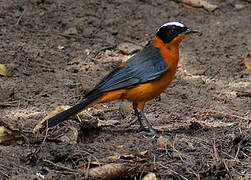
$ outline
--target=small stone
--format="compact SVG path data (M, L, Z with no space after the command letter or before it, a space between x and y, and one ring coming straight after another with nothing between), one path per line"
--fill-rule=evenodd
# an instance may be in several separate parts
M93 113L92 114L93 116L104 117L104 111L99 109L93 108Z
M168 98L166 94L164 93L163 92L160 96L161 102L163 103L167 103L168 102Z
M84 28L82 33L83 37L87 37L87 38L92 36L92 34L94 30L90 28Z
M168 139L162 136L160 136L157 141L158 146L161 148L165 148L166 147L168 143Z
M143 47L130 43L121 43L118 47L118 48L121 52L125 54L130 55L136 52L141 50L142 48Z
M119 111L120 113L123 118L125 118L133 112L133 109L131 105L127 102L123 102L120 104Z
M66 47L67 46L59 45L58 46L59 51L60 50L64 50Z
M157 178L155 174L151 172L148 173L148 174L144 176L142 180L156 180Z
M189 148L191 151L195 151L196 149L196 147L194 147L194 144L190 142L187 141L187 144Z
M182 158L180 153L175 151L174 150L171 154L172 158L181 159Z
M76 28L77 27L72 27L70 28L63 32L65 33L62 34L69 35L74 35L78 34L78 32Z
M238 10L240 10L246 7L244 4L242 4L236 3L238 4L234 4L234 8Z
M90 49L85 49L85 52L87 56L90 55L91 51Z

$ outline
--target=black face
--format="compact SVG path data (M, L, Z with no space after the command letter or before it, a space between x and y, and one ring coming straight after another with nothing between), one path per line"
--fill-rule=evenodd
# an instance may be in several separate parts
M184 27L173 25L169 25L161 27L160 28L156 34L164 43L168 43L170 42L176 37L180 34L185 32L189 29L185 26Z

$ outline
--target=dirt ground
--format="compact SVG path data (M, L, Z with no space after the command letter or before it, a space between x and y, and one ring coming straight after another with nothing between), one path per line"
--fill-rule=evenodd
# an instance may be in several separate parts
M111 169L126 169L116 179L142 179L147 173L152 172L160 179L251 179L251 144L250 131L251 109L251 71L247 70L243 62L244 57L251 51L251 6L249 2L235 0L211 0L220 7L211 13L201 8L195 8L168 0L137 0L98 1L92 0L83 1L79 0L2 0L0 4L0 64L5 64L14 77L0 77L0 124L21 133L23 137L20 141L7 145L0 145L0 179L88 179L88 172L95 167L106 165L119 165ZM176 78L169 87L160 97L149 102L145 108L146 115L154 127L167 138L160 140L144 132L137 132L138 124L127 127L134 117L130 103L119 101L98 105L84 112L82 118L69 120L46 132L33 135L32 130L37 123L57 107L61 105L74 105L108 72L131 56L121 53L118 49L119 43L128 42L142 46L152 40L159 25L171 20L180 20L190 27L199 30L201 34L190 36L183 41L180 50L180 62ZM106 177L107 172L103 169L98 169L102 177ZM97 127L96 122L114 123Z

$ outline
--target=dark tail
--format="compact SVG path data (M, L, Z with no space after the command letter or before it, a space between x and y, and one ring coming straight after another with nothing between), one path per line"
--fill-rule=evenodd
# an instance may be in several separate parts
M78 113L79 112L92 103L101 97L102 97L102 94L101 94L94 96L90 96L85 99L85 100L74 106L62 112L61 112L42 123L42 125L47 126L48 123L48 128L49 128L53 127L62 122L66 120L71 116Z

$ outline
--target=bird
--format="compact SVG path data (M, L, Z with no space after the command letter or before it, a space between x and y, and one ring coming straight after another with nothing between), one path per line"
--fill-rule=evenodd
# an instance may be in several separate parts
M146 102L155 98L165 91L175 76L179 59L179 47L181 42L187 35L200 32L187 27L184 23L177 21L169 21L159 27L156 32L153 42L148 45L128 59L128 61L114 69L107 75L90 91L84 96L81 102L64 111L59 113L43 122L41 126L51 128L66 120L71 116L76 114L83 110L94 106L100 103L104 103L119 99L124 99L132 102L133 108L141 129L144 127L142 120L144 121L150 132L155 136L160 136L154 128L153 128L143 112L144 108Z

